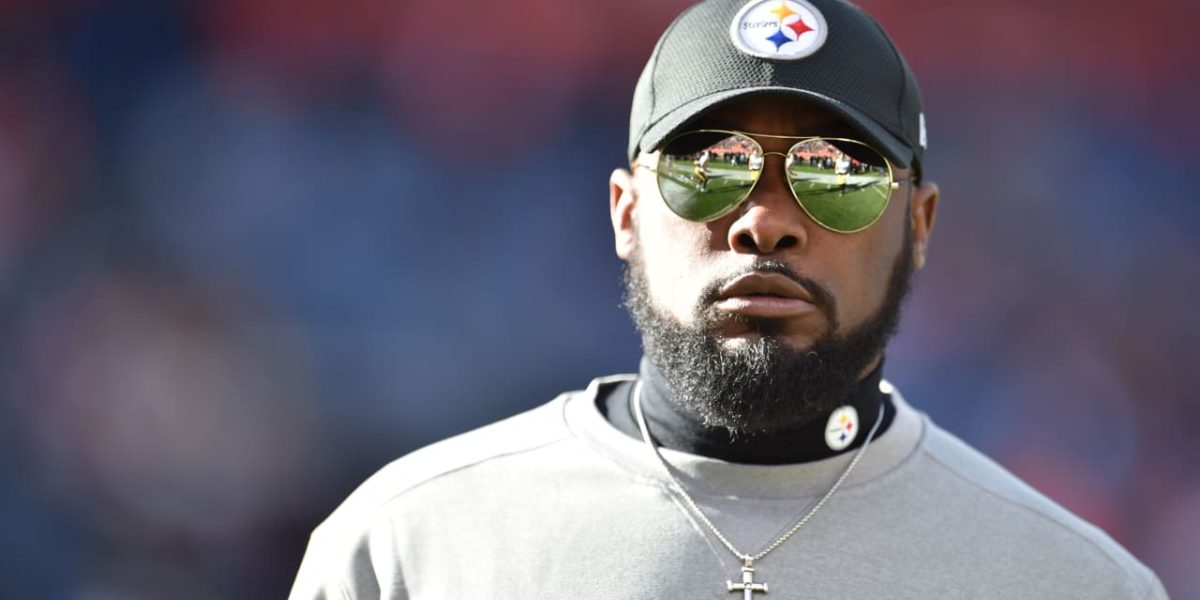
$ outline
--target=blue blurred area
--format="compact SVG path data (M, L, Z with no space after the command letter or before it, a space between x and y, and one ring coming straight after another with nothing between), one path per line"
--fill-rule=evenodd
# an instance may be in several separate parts
M607 216L607 174L623 164L632 85L658 34L687 2L510 0L477 4L304 0L174 2L25 0L0 4L0 515L0 575L13 598L283 598L312 527L366 475L408 450L539 404L598 375L636 369L638 341L620 305L620 275ZM1200 362L1200 211L1192 181L1200 165L1199 42L1187 29L1200 13L1191 1L962 4L945 0L865 1L896 39L922 82L930 128L929 174L943 193L930 258L889 355L887 374L915 405L1063 503L1103 527L1159 572L1173 598L1200 598L1200 464L1197 393L1188 378Z

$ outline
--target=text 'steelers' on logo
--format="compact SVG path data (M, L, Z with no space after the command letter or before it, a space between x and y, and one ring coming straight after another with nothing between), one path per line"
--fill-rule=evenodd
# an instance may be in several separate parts
M814 6L803 0L751 0L739 10L732 23L730 32L734 45L743 52L757 57L778 60L797 60L812 55L824 44L828 33L826 21L822 15Z
M857 410L853 406L845 405L835 410L830 416L827 422L825 436L827 446L834 451L839 451L848 447L858 435L859 423Z

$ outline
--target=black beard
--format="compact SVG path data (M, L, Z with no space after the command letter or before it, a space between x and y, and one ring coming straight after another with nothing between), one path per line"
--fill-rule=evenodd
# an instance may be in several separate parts
M898 329L901 307L910 289L913 274L911 237L906 227L905 242L893 265L884 302L877 312L853 330L838 335L836 299L826 290L779 261L761 260L742 272L707 286L695 311L695 325L687 326L657 309L648 295L640 247L636 248L625 269L625 304L642 336L644 350L666 379L676 406L700 418L706 426L726 428L733 437L783 433L798 429L845 403L853 387ZM721 345L721 338L714 334L721 319L730 319L712 309L712 301L722 283L749 271L768 271L784 274L805 286L813 294L817 307L825 313L829 323L828 332L806 349L795 349L779 337L782 323L774 318L740 318L760 335L731 349Z

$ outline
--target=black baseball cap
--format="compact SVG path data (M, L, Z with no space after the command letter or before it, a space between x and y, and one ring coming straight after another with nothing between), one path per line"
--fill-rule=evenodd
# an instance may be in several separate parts
M659 40L638 81L634 95L630 124L629 157L632 163L639 151L653 152L707 110L733 99L759 94L791 95L820 105L837 114L899 167L912 167L920 173L926 138L922 100L914 75L892 41L874 19L857 6L841 0L706 0L689 8L670 25Z

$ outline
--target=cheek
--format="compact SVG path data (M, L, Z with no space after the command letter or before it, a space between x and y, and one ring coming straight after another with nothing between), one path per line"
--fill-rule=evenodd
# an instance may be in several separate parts
M900 205L898 214L887 214L869 230L854 235L862 235L855 244L843 248L836 258L839 264L835 272L840 274L838 301L840 326L844 329L854 327L864 322L880 309L885 299L893 267L903 244L903 233L901 222L904 218L904 208ZM889 212L898 207L891 206Z
M715 237L705 225L686 221L667 211L645 210L639 214L638 237L649 295L656 305L684 323L691 322L701 294L706 285L718 278L713 241Z

